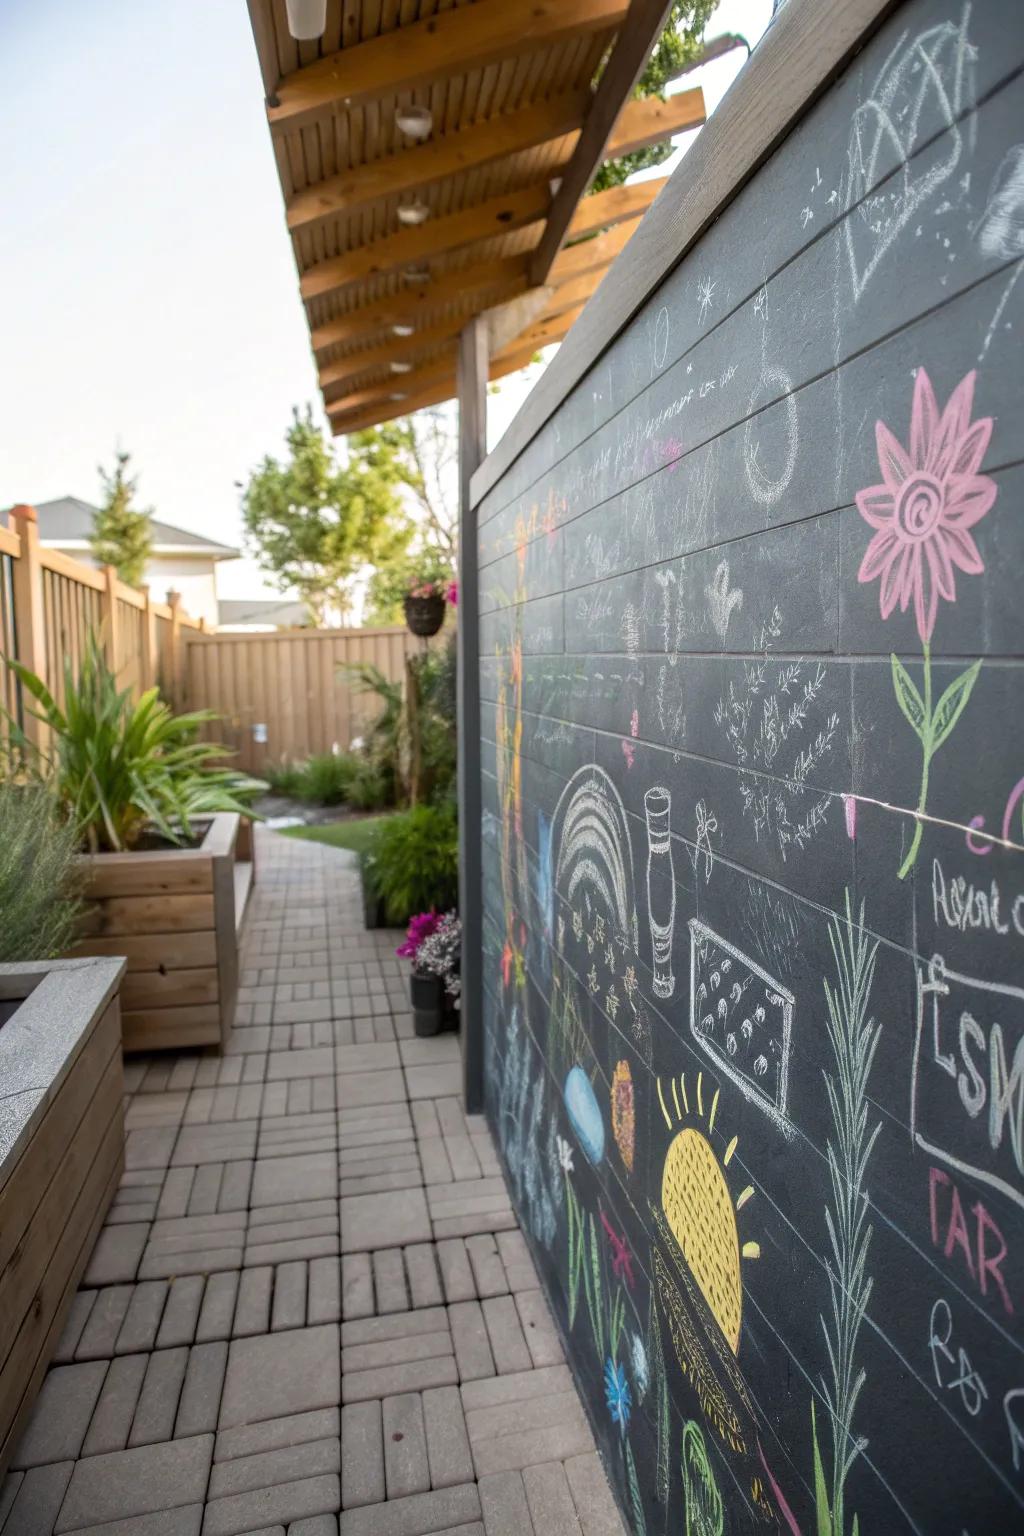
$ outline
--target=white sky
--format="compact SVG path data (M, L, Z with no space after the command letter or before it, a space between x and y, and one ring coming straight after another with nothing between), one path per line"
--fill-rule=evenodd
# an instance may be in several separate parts
M262 91L244 0L0 0L0 51L6 84L0 99L3 205L0 248L0 507L72 494L98 499L97 463L110 464L118 442L132 454L142 502L166 520L238 546L242 540L236 483L268 452L279 453L292 406L319 399L264 113ZM771 18L771 0L722 0L707 32L740 31L753 45ZM683 85L702 84L710 113L747 57L740 49L686 78ZM507 426L539 370L506 381L490 401L492 443ZM244 559L220 567L220 595L253 597L266 590L253 562Z

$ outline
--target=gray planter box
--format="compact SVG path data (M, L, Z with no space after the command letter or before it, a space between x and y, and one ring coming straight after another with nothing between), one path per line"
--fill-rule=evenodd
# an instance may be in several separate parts
M66 1315L122 1172L124 1156L123 1076L118 987L125 968L124 959L98 958L0 965L0 1476L14 1448L61 1332Z

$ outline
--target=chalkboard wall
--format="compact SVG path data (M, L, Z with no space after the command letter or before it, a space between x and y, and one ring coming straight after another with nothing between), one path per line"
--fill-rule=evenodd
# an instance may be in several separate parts
M622 1507L636 1533L1002 1533L1024 1529L1024 473L1024 81L1024 12L1003 0L914 0L898 9L725 210L480 504L486 1108Z

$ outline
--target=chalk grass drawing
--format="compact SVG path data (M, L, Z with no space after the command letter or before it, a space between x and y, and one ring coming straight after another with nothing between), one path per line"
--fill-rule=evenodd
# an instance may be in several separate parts
M708 1454L701 1428L695 1420L688 1420L684 1425L682 1443L682 1464L686 1528L686 1536L721 1536L724 1528L724 1510L721 1496Z
M647 875L648 915L652 948L653 990L656 997L668 1000L674 995L675 978L672 972L672 951L675 925L676 891L670 829L671 793L663 787L653 787L646 792L644 800L648 844Z
M876 422L876 445L883 481L856 493L856 504L861 515L874 530L857 575L861 584L879 579L880 614L885 621L898 603L904 613L912 601L922 647L923 689L919 689L895 653L891 654L892 679L898 705L922 745L922 769L913 840L897 874L903 880L915 864L921 842L932 758L951 734L967 704L982 664L980 658L954 679L937 701L932 700L931 645L940 597L951 603L956 601L955 570L980 575L985 567L970 530L989 512L998 494L995 482L979 471L992 434L992 418L971 419L976 374L973 370L960 381L941 414L928 373L921 366L915 378L908 448L904 447L882 420Z
M965 3L959 22L945 21L924 30L912 38L904 31L885 61L866 97L853 115L848 145L845 207L859 206L855 217L843 221L844 239L855 301L859 300L892 245L933 195L953 175L963 156L965 137L961 116L974 100L974 49L966 33L972 7ZM900 169L872 196L877 181L895 165ZM925 140L935 137L934 150L923 149Z
M714 715L741 770L740 792L744 816L752 821L756 841L765 836L774 839L785 862L792 849L803 851L825 824L833 795L809 791L815 773L832 752L840 725L838 712L830 712L818 730L808 740L811 711L824 689L826 674L822 662L790 661L775 664L768 653L782 631L782 611L776 604L761 630L756 650L763 653L758 660L743 662L743 685L730 681L726 694L716 703Z
M693 1038L713 1063L733 1081L747 1100L761 1109L788 1139L794 1132L787 1115L788 1076L795 1000L792 993L737 948L696 918L690 919L691 949L690 1028Z
M878 944L869 941L864 931L864 906L855 919L847 890L844 921L833 915L829 932L835 968L835 983L824 980L827 1014L826 1025L835 1071L823 1073L833 1127L826 1146L833 1203L824 1210L831 1254L826 1260L832 1314L821 1318L831 1377L822 1381L831 1426L832 1444L831 1476L826 1476L812 1400L812 1436L818 1536L846 1536L845 1486L851 1469L869 1442L854 1432L855 1409L866 1379L865 1369L857 1364L858 1339L872 1293L873 1281L867 1269L872 1229L868 1216L867 1168L882 1125L880 1120L869 1130L868 1084L880 1035L880 1026L868 1013ZM854 1514L851 1536L858 1536L858 1520Z
M497 1127L502 1149L521 1214L535 1239L549 1249L555 1237L557 1216L562 1201L555 1121L546 1100L544 1062L532 1063L527 1032L517 1007L513 1007L507 1026L504 1057L496 1071L492 1086L497 1106Z
M740 588L729 588L729 561L722 560L717 566L712 581L704 588L713 627L722 640L726 638L733 611L742 607L743 593Z

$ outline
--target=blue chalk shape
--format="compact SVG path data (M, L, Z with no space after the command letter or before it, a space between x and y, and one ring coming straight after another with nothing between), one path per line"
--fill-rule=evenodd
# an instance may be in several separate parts
M605 1140L605 1127L597 1099L589 1079L581 1067L573 1066L567 1076L564 1089L564 1102L571 1125L589 1162L597 1167L603 1159Z

